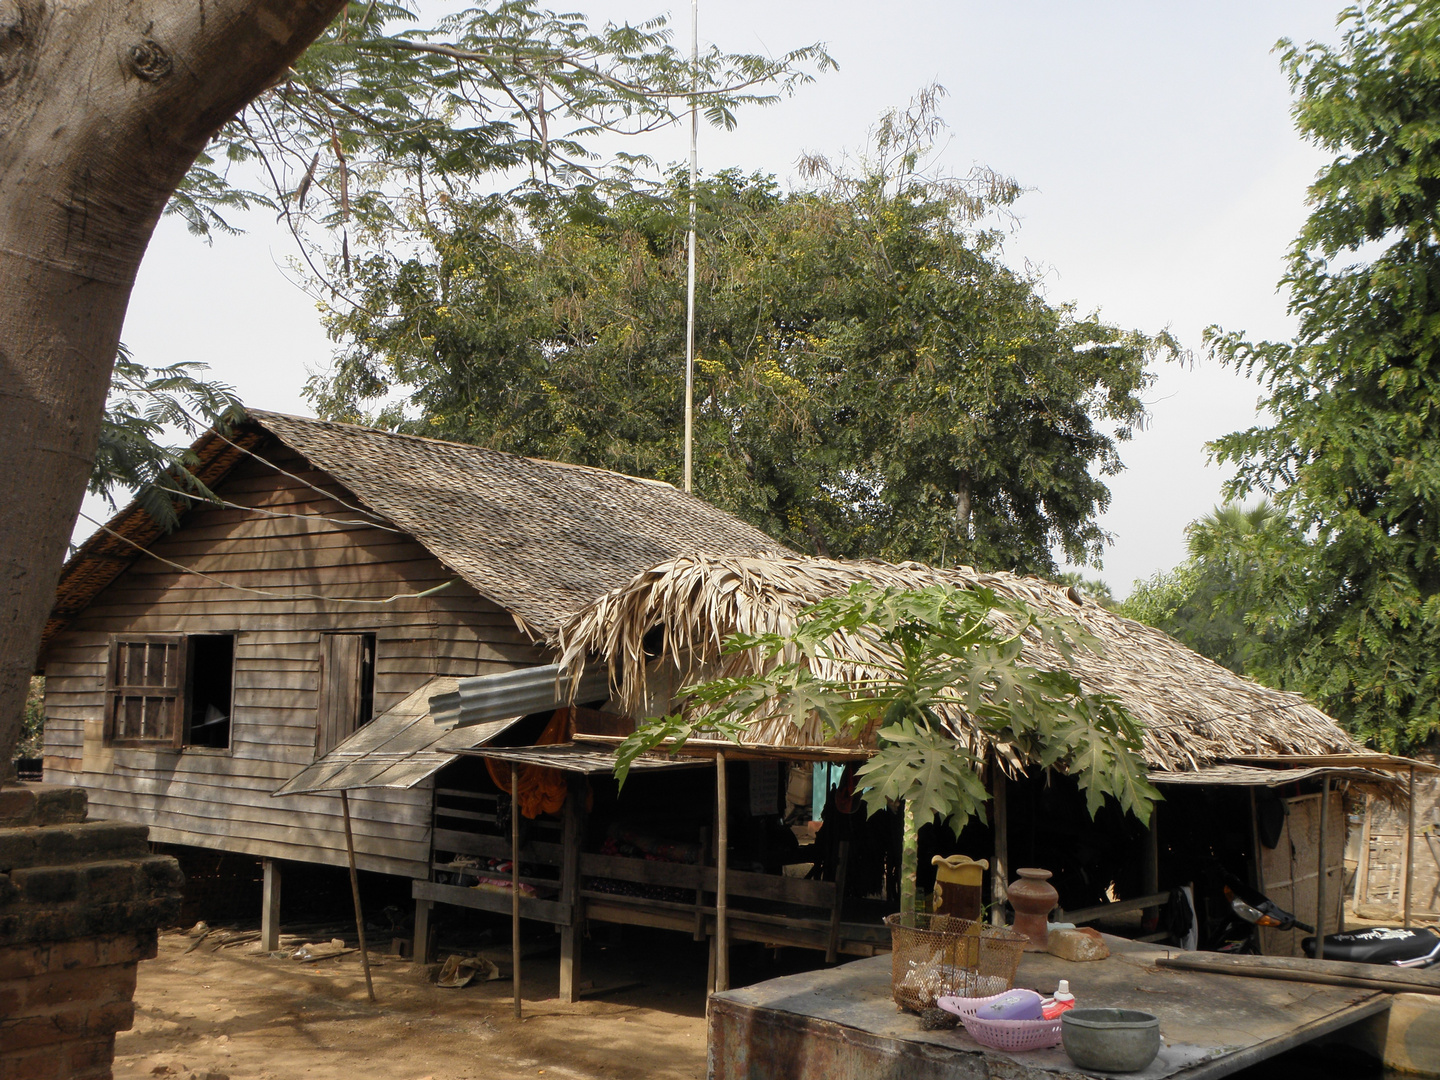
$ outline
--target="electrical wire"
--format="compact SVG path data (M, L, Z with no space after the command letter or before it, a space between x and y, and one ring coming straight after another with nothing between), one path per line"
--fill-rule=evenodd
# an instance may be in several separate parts
M287 592L239 585L162 557L81 511L79 516L95 525L101 530L161 563L187 574L193 575L212 582L224 588L256 595L292 600L297 599L309 599L333 603L376 605L392 603L401 600L426 598L457 583L460 579L456 577L430 589L411 594L396 594L384 599L368 599L337 597L307 592Z

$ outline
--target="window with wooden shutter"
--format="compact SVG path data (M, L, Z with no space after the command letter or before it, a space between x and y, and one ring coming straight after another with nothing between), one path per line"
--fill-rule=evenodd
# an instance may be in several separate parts
M372 633L334 633L321 635L322 682L317 721L316 757L322 756L372 718L375 669L376 635Z
M181 635L136 635L112 638L107 679L105 742L120 747L179 747L183 737L187 656L186 639Z

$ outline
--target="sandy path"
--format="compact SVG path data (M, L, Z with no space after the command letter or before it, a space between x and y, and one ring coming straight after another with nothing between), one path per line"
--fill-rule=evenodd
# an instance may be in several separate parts
M512 1019L508 980L444 991L419 978L411 963L392 960L374 970L378 1005L368 1004L356 955L305 964L265 956L254 946L184 954L193 939L172 933L161 937L158 958L140 966L134 1029L117 1037L115 1080L138 1080L169 1076L198 1080L208 1073L236 1080L326 1080L513 1080L520 1077L697 1080L705 1074L704 994L690 982L666 985L648 972L644 989L572 1006L554 999L553 961L536 959L534 986L528 981L524 1020Z

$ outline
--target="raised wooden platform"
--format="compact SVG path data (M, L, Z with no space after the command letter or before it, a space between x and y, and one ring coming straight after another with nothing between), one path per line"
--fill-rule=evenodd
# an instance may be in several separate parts
M890 956L878 956L827 970L788 977L711 996L710 1021L710 1080L975 1080L1000 1076L1010 1080L1041 1080L1083 1076L1060 1048L1011 1054L980 1047L960 1029L941 1032L922 1032L917 1016L898 1011L890 995ZM1025 954L1015 985L1052 993L1061 977L1069 980L1079 1006L1140 1008L1160 1016L1164 1045L1158 1059L1144 1072L1125 1074L1138 1080L1214 1080L1387 1010L1392 996L1370 990L1161 969L1154 964L1167 950L1107 937L1113 955L1107 960L1076 965L1042 954Z

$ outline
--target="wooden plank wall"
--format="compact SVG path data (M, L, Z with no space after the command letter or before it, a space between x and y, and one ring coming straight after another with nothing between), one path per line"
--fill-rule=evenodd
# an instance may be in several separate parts
M1284 800L1287 812L1279 843L1274 849L1262 848L1262 868L1263 892L1274 902L1306 923L1316 924L1319 870L1319 815L1321 794L1311 794ZM1342 913L1346 827L1343 796L1332 790L1326 814L1326 878L1324 934L1338 931ZM1261 952L1268 956L1303 956L1302 941L1306 934L1298 930L1281 931L1271 928L1261 928Z
M377 636L375 707L377 716L435 676L486 674L547 660L516 629L508 614L460 581L434 596L372 606L293 597L294 592L369 599L420 592L453 579L454 575L410 537L377 527L348 528L331 522L202 505L189 513L178 530L149 546L156 555L230 583L270 591L248 594L142 556L57 638L43 659L46 682L46 780L83 784L89 791L91 816L147 823L153 841L195 845L277 858L339 864L346 858L338 795L271 798L269 793L315 759L321 632L374 632ZM234 703L229 750L189 748L176 753L102 746L104 687L110 633L235 633L236 637ZM361 868L415 877L428 877L431 795L428 784L410 791L360 790L351 797L357 855ZM258 452L298 478L298 482L255 460L243 460L215 490L226 501L278 513L354 519L359 516L306 484L360 506L356 497L288 448L272 440Z
M1356 852L1357 874L1353 891L1357 914L1367 918L1397 920L1403 915L1404 867L1406 848L1407 812L1377 798L1367 797L1363 813L1369 819L1354 831L1360 834ZM1440 842L1432 844L1426 834L1436 835L1440 825L1440 778L1430 774L1418 774L1416 781L1414 860L1415 879L1411 886L1413 916L1430 920L1440 918ZM1368 853L1362 861L1358 849L1361 844L1368 846Z

